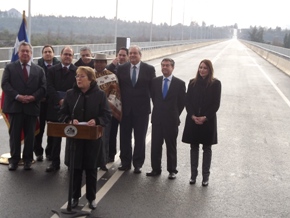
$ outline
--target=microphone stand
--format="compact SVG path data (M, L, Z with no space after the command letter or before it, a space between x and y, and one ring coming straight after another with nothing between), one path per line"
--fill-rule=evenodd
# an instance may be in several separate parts
M74 169L74 159L76 147L75 140L74 138L71 138L70 151L70 157L69 162L70 160L69 167L70 175L69 182L68 201L67 208L65 209L61 209L60 211L61 213L57 212L59 211L52 210L52 212L56 213L60 218L77 217L90 215L90 212L86 211L76 210L72 210L71 202L72 200L73 185ZM72 125L73 125L74 115L75 109L77 105L82 94L83 93L80 93L73 108L71 118Z

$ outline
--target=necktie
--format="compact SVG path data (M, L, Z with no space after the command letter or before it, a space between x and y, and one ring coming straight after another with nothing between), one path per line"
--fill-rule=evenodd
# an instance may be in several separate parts
M28 78L28 72L26 66L28 64L23 64L23 73L25 82L27 82Z
M49 64L48 63L47 68L50 68L52 66Z
M132 82L133 88L135 86L136 82L136 67L134 64L133 69L132 78Z
M164 79L163 90L163 100L166 96L168 91L168 78L166 78Z
M62 69L65 74L68 70L68 68L67 67L63 67Z

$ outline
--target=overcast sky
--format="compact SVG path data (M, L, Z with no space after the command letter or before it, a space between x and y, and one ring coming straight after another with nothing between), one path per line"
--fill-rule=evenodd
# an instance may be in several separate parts
M289 8L286 4L287 0L277 0L273 1L257 0L167 0L80 0L76 1L72 0L31 0L31 12L32 16L40 14L44 15L67 16L87 16L100 17L104 16L109 19L113 19L116 14L116 2L118 1L118 19L129 21L140 21L151 22L152 10L152 1L154 2L153 7L153 23L158 24L165 23L174 25L178 23L189 25L191 21L196 21L200 26L203 20L207 25L221 26L238 24L238 28L247 28L251 26L258 26L275 28L278 26L284 29L286 28L290 29ZM28 4L29 0L0 0L0 10L3 11L14 8L21 12L25 10L28 16Z

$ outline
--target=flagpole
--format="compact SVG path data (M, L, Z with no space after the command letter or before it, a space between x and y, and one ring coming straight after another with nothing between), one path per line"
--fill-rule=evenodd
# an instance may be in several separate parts
M31 45L31 0L28 0L28 40L30 43Z

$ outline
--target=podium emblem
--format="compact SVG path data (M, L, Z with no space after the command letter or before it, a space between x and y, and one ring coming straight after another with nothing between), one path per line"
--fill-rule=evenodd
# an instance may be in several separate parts
M69 125L65 127L64 130L64 134L68 137L73 137L77 135L77 128L76 127L72 125Z

